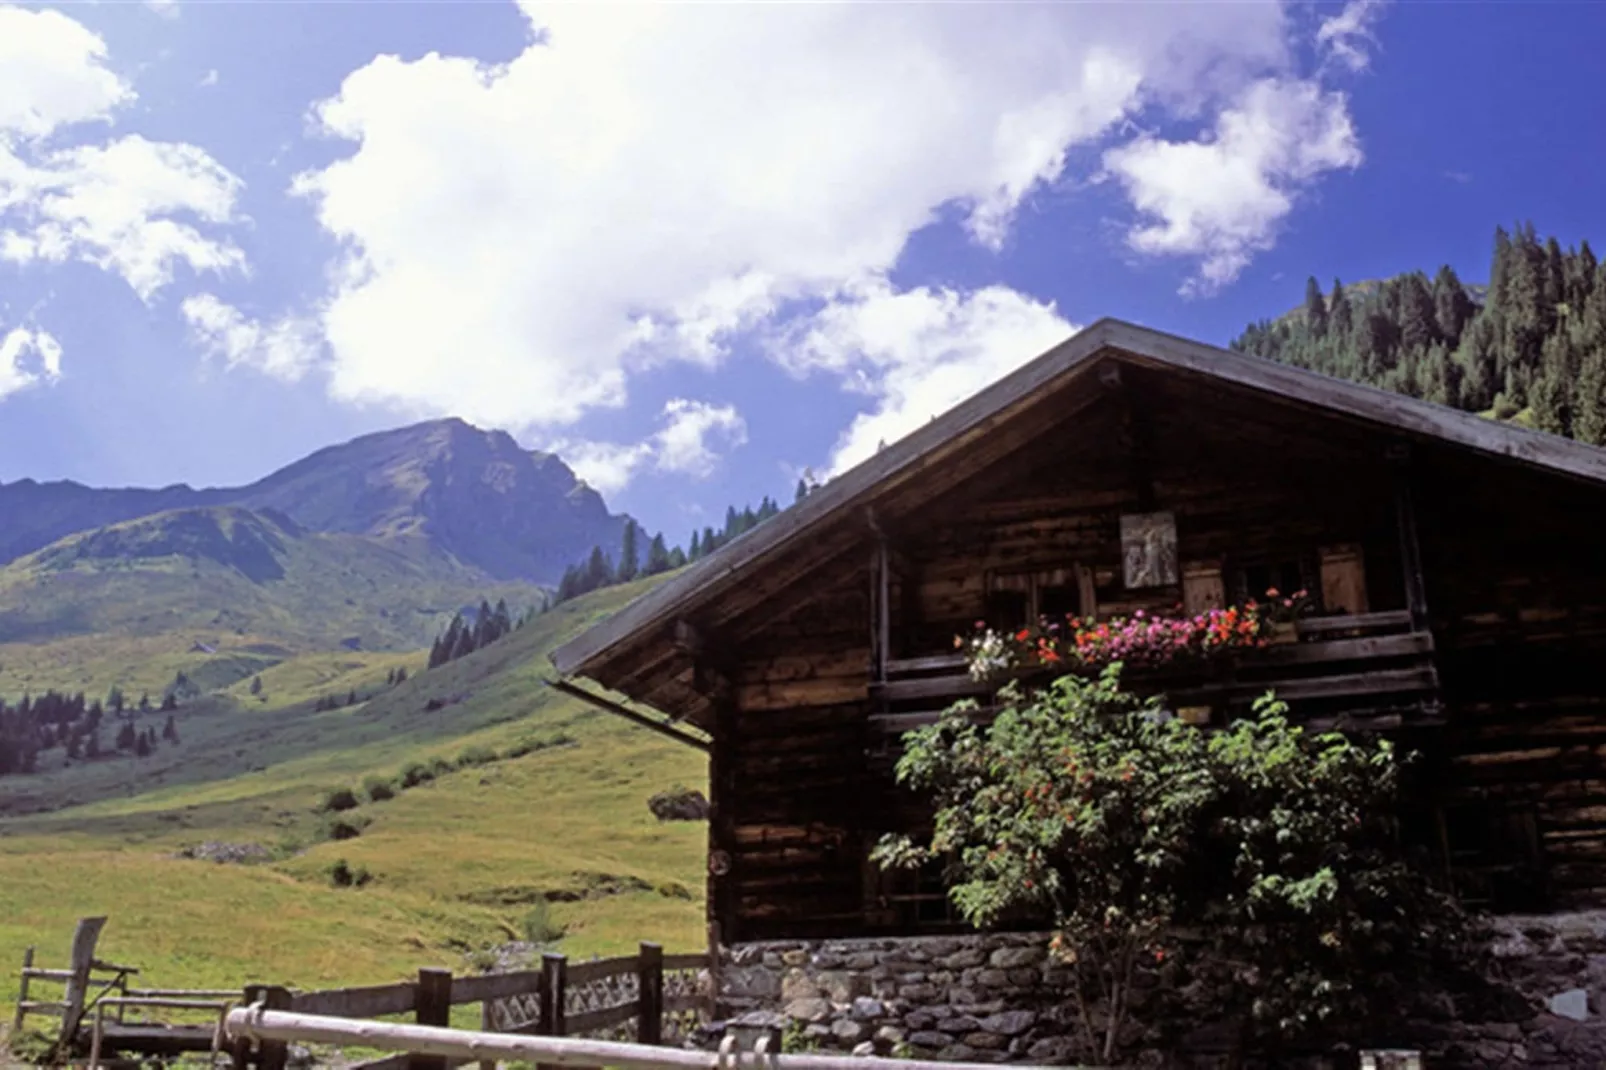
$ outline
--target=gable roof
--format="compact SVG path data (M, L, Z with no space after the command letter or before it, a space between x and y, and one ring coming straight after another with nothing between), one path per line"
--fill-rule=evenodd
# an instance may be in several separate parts
M1397 394L1107 318L1099 320L996 383L824 485L801 502L721 548L551 653L551 660L561 674L585 674L589 666L647 630L667 627L759 570L766 562L806 541L842 515L868 502L882 485L923 469L958 440L998 427L1038 392L1057 388L1107 357L1247 388L1308 405L1408 437L1436 441L1589 482L1606 485L1606 450Z

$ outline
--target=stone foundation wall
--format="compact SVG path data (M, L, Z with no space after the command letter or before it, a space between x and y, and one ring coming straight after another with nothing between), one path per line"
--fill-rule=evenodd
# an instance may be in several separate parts
M815 1047L869 1054L980 1062L1069 1063L1081 1036L1069 997L1072 975L1048 957L1046 934L984 934L966 936L753 943L724 949L720 974L720 1018L740 1033L787 1028ZM1376 1046L1419 1048L1428 1068L1519 1067L1553 1070L1606 1067L1606 911L1581 914L1495 919L1487 935L1490 978L1480 991L1425 993L1406 1036L1386 1038ZM1142 1066L1201 1067L1223 1065L1222 1038L1191 1023L1173 1023L1184 1038L1173 1051L1144 1050L1135 1061ZM1303 1065L1341 1067L1355 1064L1343 1055L1306 1060ZM1134 1019L1145 1026L1146 993L1135 994Z

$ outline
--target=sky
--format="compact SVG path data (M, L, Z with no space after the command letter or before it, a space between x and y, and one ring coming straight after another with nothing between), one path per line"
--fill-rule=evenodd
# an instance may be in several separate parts
M136 0L22 5L0 1L0 481L70 479L101 486L247 483L328 443L449 414L560 454L610 502L674 538L766 493L787 502L800 475L840 472L1105 315L1216 343L1300 303L1307 276L1353 281L1449 263L1471 282L1485 280L1494 226L1531 220L1542 234L1606 245L1606 131L1593 112L1606 3L1341 2L625 3Z

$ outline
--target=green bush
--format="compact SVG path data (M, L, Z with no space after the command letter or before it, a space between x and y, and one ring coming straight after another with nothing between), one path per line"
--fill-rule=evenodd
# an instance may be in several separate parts
M437 756L429 760L428 766L433 776L438 777L454 771L455 765L448 759Z
M923 844L889 836L875 851L886 866L947 865L951 899L967 922L985 928L1024 915L1054 918L1054 952L1076 976L1083 997L1086 1053L1107 1064L1116 1061L1140 976L1134 967L1182 958L1213 997L1214 1010L1262 1050L1317 1036L1341 1022L1345 1029L1386 1027L1411 993L1454 967L1466 931L1456 905L1408 866L1393 830L1400 766L1388 741L1354 743L1336 733L1310 734L1286 719L1286 707L1268 695L1226 729L1208 732L1167 714L1157 699L1144 700L1120 689L1118 663L1096 680L1062 677L1043 692L1023 693L1013 683L1002 692L1003 708L990 726L978 726L967 718L974 702L957 703L937 724L908 733L896 773L901 784L929 793L936 805L932 834ZM1187 946L1176 934L1189 928L1204 935L1203 947Z
M373 802L379 802L393 799L396 793L395 783L392 779L376 776L370 776L364 780L363 790L368 799Z
M354 809L358 806L360 801L352 790L348 788L338 788L327 793L319 806L319 811L329 813L342 812Z
M326 820L323 831L325 839L339 841L357 838L369 823L366 819L351 817L331 817Z
M457 768L471 768L491 763L497 760L498 756L494 750L484 746L476 745L467 748L458 755L456 762Z
M400 774L400 786L404 789L409 789L431 781L435 778L436 772L429 766L417 761L406 764Z
M549 905L545 900L538 900L531 907L522 920L522 931L527 942L539 945L553 944L562 939L565 934L564 928L553 923L550 918Z
M327 875L331 884L336 887L362 887L371 882L372 877L366 867L360 866L353 867L343 858L335 861L327 870Z

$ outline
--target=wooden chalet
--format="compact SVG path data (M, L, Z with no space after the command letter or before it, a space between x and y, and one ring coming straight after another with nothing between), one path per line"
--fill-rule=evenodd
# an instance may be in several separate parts
M1007 626L1045 614L1193 610L1305 586L1321 603L1290 642L1132 685L1165 691L1172 708L1197 721L1220 723L1269 687L1308 723L1390 733L1419 752L1406 826L1425 857L1468 900L1496 909L1546 909L1606 903L1606 451L1107 319L1095 324L662 585L553 653L563 688L709 751L711 788L709 913L722 941L938 932L956 924L935 875L885 875L866 860L879 836L924 821L920 805L891 784L898 735L975 688L955 654L954 639L980 620Z

